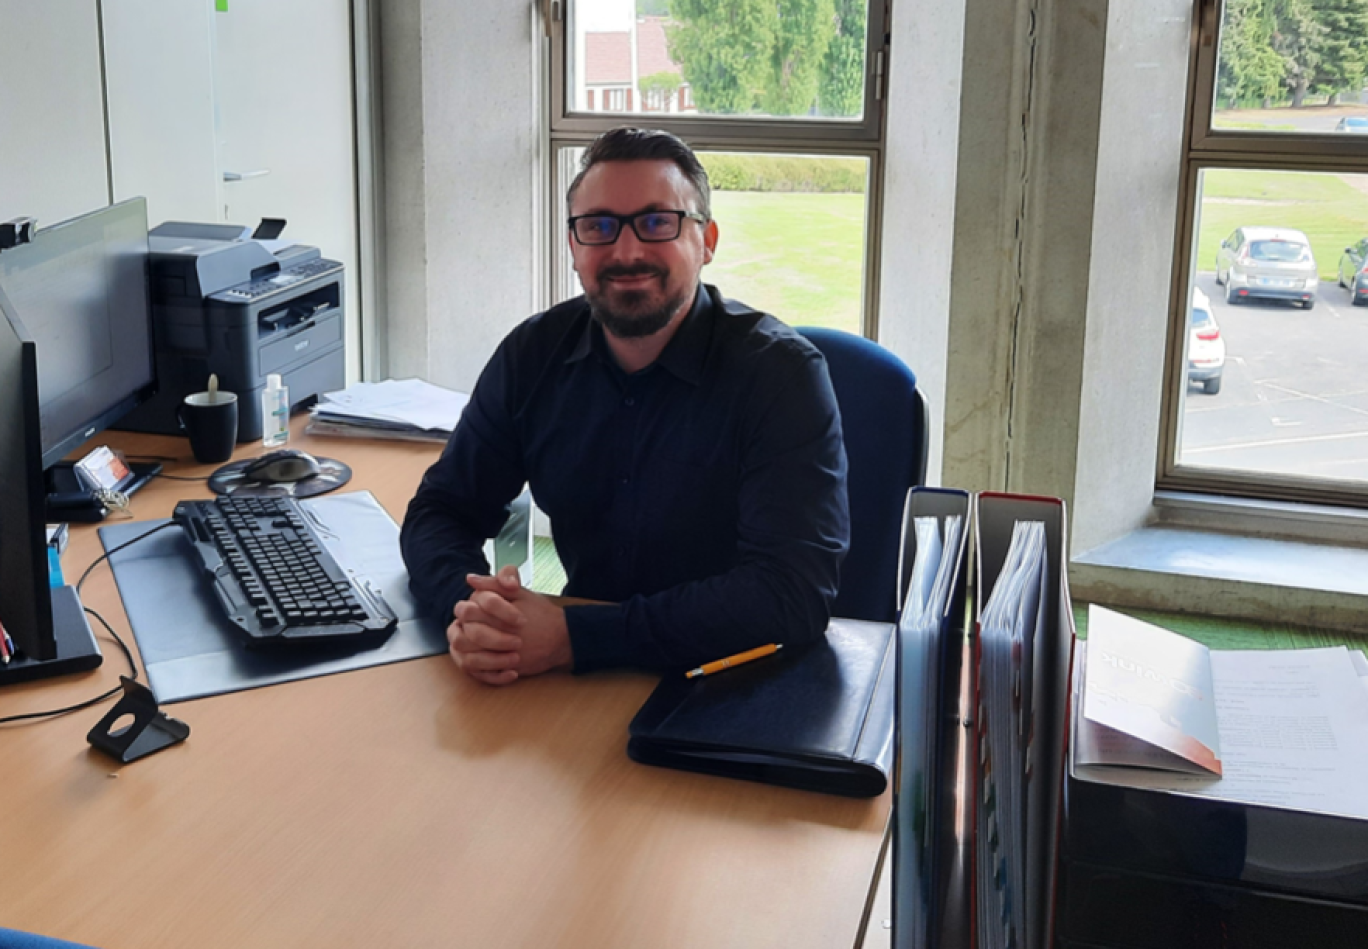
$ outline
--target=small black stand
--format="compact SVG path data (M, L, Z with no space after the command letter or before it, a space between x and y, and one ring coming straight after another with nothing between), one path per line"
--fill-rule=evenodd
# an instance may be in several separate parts
M125 676L119 676L125 694L88 734L86 739L97 749L126 764L184 740L190 732L188 725L161 712L153 694L148 688ZM116 731L110 730L116 721L124 715L133 715L133 723Z

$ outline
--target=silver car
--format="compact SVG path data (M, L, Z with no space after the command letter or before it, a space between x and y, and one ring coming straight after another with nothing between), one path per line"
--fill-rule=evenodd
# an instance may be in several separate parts
M1298 302L1306 309L1314 307L1319 278L1309 241L1303 232L1288 228L1264 227L1243 227L1237 229L1221 243L1216 256L1216 282L1225 286L1226 302L1232 304L1255 298L1277 299Z

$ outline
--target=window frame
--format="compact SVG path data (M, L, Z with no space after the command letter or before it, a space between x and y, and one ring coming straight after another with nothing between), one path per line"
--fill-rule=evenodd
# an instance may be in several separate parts
M877 339L881 218L884 183L891 0L868 0L863 114L858 120L696 116L673 112L582 112L568 109L567 66L572 0L542 0L542 16L546 35L547 159L545 226L553 263L549 293L554 298L572 281L561 250L566 238L564 196L557 184L563 172L562 149L588 146L599 134L633 120L677 134L697 150L862 158L869 162L866 199L861 334Z
M1191 33L1187 111L1176 213L1177 217L1171 284L1167 357L1165 361L1159 447L1156 463L1156 490L1368 508L1368 483L1265 472L1208 469L1178 464L1183 408L1187 390L1186 342L1188 330L1189 283L1197 271L1196 223L1202 171L1231 169L1368 174L1368 137L1305 132L1268 134L1250 130L1212 128L1217 64L1224 0L1199 0L1195 7Z

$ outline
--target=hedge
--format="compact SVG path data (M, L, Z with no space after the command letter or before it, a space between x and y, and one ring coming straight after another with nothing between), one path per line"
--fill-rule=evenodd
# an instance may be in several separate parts
M865 192L867 163L864 159L725 153L699 154L700 160L707 170L712 190L720 191L847 193L861 193Z

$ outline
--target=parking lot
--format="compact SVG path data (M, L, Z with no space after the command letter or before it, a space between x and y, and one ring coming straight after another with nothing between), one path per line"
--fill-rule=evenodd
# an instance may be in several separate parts
M1180 441L1180 462L1185 465L1258 471L1368 482L1368 312L1368 307L1351 307L1348 292L1331 281L1321 283L1315 308L1309 311L1290 303L1263 301L1233 305L1225 303L1224 292L1210 272L1199 273L1195 284L1209 296L1227 348L1222 390L1211 396L1194 387L1187 388Z

